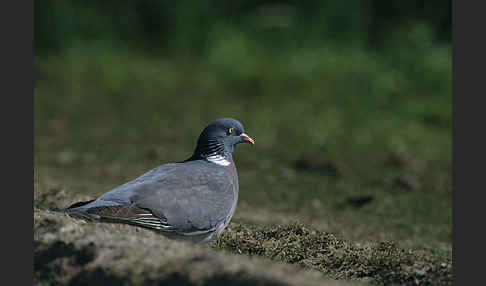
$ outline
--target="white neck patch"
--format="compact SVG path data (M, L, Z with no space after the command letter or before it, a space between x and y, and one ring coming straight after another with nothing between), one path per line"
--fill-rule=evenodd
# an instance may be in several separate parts
M213 163L223 166L227 166L231 164L231 162L226 159L226 158L220 155L212 155L205 158L207 159L207 160Z

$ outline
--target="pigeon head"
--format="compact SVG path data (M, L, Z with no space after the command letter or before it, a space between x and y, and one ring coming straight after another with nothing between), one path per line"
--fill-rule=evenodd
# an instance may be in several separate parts
M254 144L254 140L244 133L244 126L238 121L231 118L222 118L209 123L203 130L198 139L196 149L191 159L200 159L218 156L225 158L230 158L235 149L236 145L240 143L248 143L252 145Z

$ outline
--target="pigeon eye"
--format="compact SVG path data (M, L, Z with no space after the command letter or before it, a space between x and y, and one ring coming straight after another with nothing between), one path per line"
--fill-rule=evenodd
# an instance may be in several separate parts
M228 131L229 134L233 134L234 132L234 128L229 128Z

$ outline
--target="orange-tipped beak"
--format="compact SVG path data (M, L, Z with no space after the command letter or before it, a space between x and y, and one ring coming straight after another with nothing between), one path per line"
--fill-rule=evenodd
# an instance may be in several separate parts
M243 132L240 136L243 141L252 145L256 144L255 143L253 139L246 134L244 133Z

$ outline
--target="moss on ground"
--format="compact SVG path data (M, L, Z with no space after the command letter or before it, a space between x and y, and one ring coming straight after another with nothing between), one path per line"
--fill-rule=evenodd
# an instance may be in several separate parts
M450 255L438 254L416 250L408 250L400 248L392 241L386 241L364 246L355 245L349 242L337 238L332 234L309 229L304 224L296 223L283 225L261 226L237 224L232 224L211 246L216 249L222 249L234 253L255 256L261 256L270 259L299 265L303 267L319 270L327 276L337 279L346 279L367 281L377 285L404 284L417 285L452 285L452 263Z

